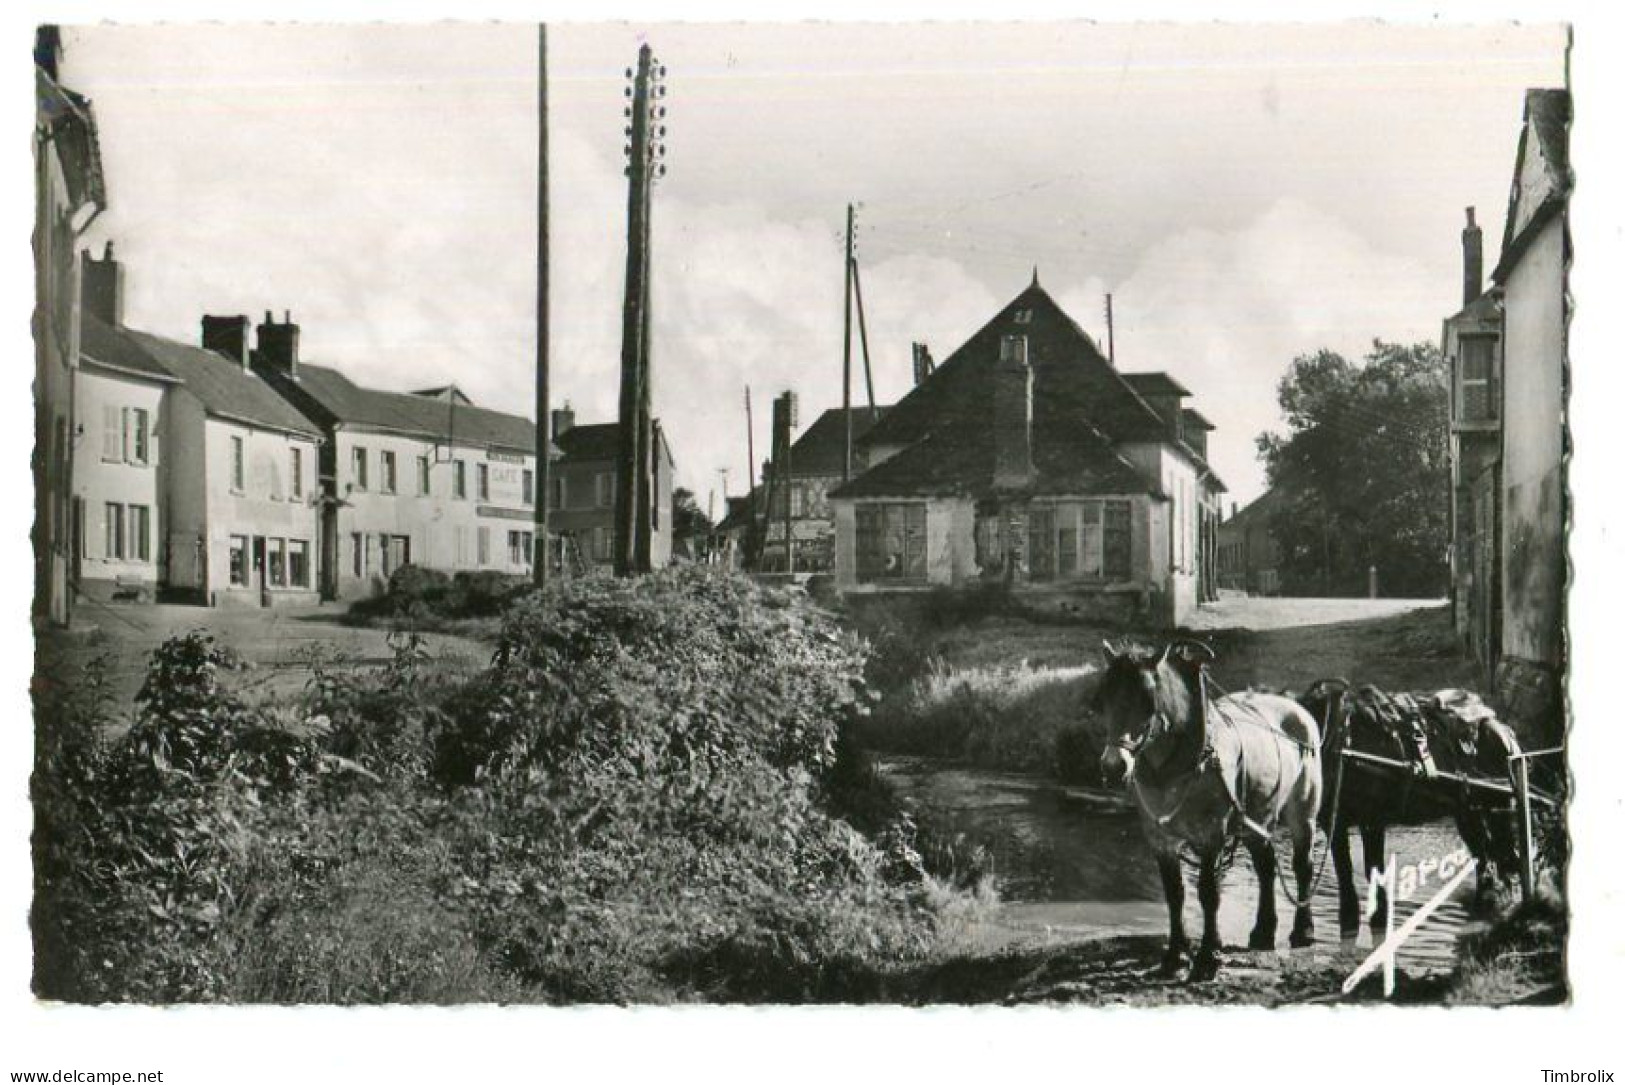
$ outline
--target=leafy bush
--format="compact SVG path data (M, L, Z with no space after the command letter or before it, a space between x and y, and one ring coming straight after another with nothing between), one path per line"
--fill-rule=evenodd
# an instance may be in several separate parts
M392 572L383 595L359 601L351 607L351 617L361 621L379 621L423 627L495 617L501 614L511 602L530 591L532 585L529 578L495 570L463 571L450 575L440 570L407 563Z
M873 840L828 810L838 731L866 706L863 645L803 598L698 566L631 581L583 580L512 605L491 668L469 680L443 675L413 633L395 636L391 661L361 673L321 658L300 701L268 709L247 703L228 682L236 661L201 633L170 639L153 656L132 728L113 744L99 741L105 705L41 701L41 728L78 739L42 743L36 929L38 992L70 1000L381 1001L618 1001L693 998L830 998L858 994L875 972L923 954L956 894L929 876L917 833L905 819L876 818Z

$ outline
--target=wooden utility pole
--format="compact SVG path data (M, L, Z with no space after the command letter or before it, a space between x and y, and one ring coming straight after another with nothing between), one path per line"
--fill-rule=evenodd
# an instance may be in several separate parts
M745 391L745 410L747 422L747 496L752 495L756 488L756 473L757 467L754 455L754 439L752 405L750 388L747 384Z
M859 335L862 351L871 424L875 419L877 410L869 348L867 337L865 312L861 288L861 280L858 261L854 258L851 265L852 285L857 307Z
M533 579L537 588L546 588L550 555L548 526L551 491L550 453L551 439L549 344L550 320L549 303L550 271L548 175L548 137L546 24L538 24L538 143L536 320L535 373L536 463L533 502L535 516L532 549Z
M851 410L851 358L854 248L854 206L849 203L846 209L844 319L843 342L843 396L844 434L845 432L842 482L849 481L852 475L853 447L853 426Z
M664 94L664 87L654 84L660 70L647 43L640 48L636 71L627 71L633 82L626 92L632 103L627 108L628 243L623 319L623 335L615 498L614 571L619 577L648 571L651 511L648 480L652 454L649 413L649 225L653 176L664 170L655 160L664 152L657 142L664 129L653 122L664 110L653 102Z
M1105 296L1105 310L1108 344L1108 360L1115 368L1114 326L1113 303L1112 295L1108 292Z
M793 480L791 447L797 420L797 398L795 392L787 391L774 401L773 427L774 437L773 474L783 495L783 509L784 547L787 574L794 575L794 545L792 529Z

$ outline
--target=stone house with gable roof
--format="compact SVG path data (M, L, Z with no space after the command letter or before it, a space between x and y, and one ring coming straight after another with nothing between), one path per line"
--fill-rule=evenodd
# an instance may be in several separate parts
M996 584L1070 610L1180 624L1190 616L1203 594L1223 484L1205 460L1206 420L1183 405L1187 391L1167 374L1121 374L1039 284L1034 281L898 403L862 438L864 472L829 494L835 511L836 585L845 592L903 591Z

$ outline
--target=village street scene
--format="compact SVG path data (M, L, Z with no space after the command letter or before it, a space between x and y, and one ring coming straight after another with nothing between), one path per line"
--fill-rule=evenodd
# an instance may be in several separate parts
M40 26L35 41L33 977L36 997L71 1003L779 1003L1552 1005L1568 1000L1567 454L1570 99L1563 28L1369 25L1343 27L915 26Z

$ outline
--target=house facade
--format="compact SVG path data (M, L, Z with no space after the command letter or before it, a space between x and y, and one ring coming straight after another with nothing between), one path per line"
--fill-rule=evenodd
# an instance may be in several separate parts
M32 323L35 348L33 477L35 492L33 617L37 620L65 626L71 617L76 561L81 545L73 530L75 445L82 423L74 399L80 348L81 284L77 252L80 238L107 204L96 120L89 101L59 83L60 34L54 25L37 30L34 54L36 101L34 143L35 217L33 239L36 303Z
M351 600L382 593L394 571L409 563L451 573L484 571L529 576L534 558L535 430L529 419L478 407L452 385L413 393L360 387L339 371L300 359L299 328L287 313L280 322L269 312L255 330L254 371L324 434L320 457L314 467L321 522L321 595L326 599ZM205 317L205 333L231 351L246 350L247 317Z
M1280 500L1274 490L1266 492L1243 509L1217 525L1216 579L1220 589L1264 596L1278 595L1281 591L1280 548L1273 535L1271 518Z
M828 409L792 443L787 465L767 462L762 471L769 484L756 495L766 506L765 522L758 526L764 536L758 563L763 572L785 572L790 559L796 572L826 573L834 571L835 513L828 495L844 481L847 418L850 413L854 448L854 471L862 470L861 440L889 409L887 406ZM792 545L788 559L785 547L787 514Z
M617 458L619 449L619 425L614 423L576 425L574 410L568 407L552 411L552 439L560 454L551 466L552 493L549 508L549 532L555 548L554 559L567 574L610 572L613 566ZM663 568L672 559L672 496L675 460L659 421L653 424L655 454L651 466L650 554L652 568Z
M1499 658L1495 662L1497 692L1514 717L1537 723L1549 733L1560 733L1562 713L1561 678L1567 661L1564 638L1567 580L1566 534L1568 507L1566 468L1567 342L1567 271L1570 253L1567 210L1572 181L1568 158L1569 94L1562 90L1530 90L1527 98L1500 260L1493 276L1502 293L1501 370L1505 405L1501 427L1501 477Z
M103 259L86 259L79 388L87 410L75 458L74 499L79 578L84 595L112 600L150 600L160 594L182 601L214 605L275 606L315 602L319 541L315 470L321 433L251 370L247 356L185 344L123 325L122 269L109 251Z
M858 593L997 584L1071 610L1180 625L1194 610L1211 580L1212 531L1224 486L1186 435L1188 425L1205 448L1205 421L1188 417L1184 389L1167 374L1122 375L1040 286L1035 281L874 425L862 441L867 468L834 492L836 582L843 592Z
M74 376L74 396L83 429L73 448L72 522L74 538L74 580L78 595L104 602L153 601L168 581L167 456L168 411L181 382L122 330L122 315L109 304L119 297L118 277L120 270L110 251L101 261L86 255L83 266L86 304L81 317L80 360Z
M1573 182L1568 159L1569 95L1565 90L1531 89L1526 96L1500 255L1487 290L1478 290L1482 266L1480 235L1470 208L1464 235L1464 308L1444 322L1443 349L1451 370L1452 532L1452 596L1457 634L1490 676L1503 715L1548 741L1561 740L1563 719L1562 681L1567 659L1564 629L1567 585L1567 270L1570 254L1566 207Z

